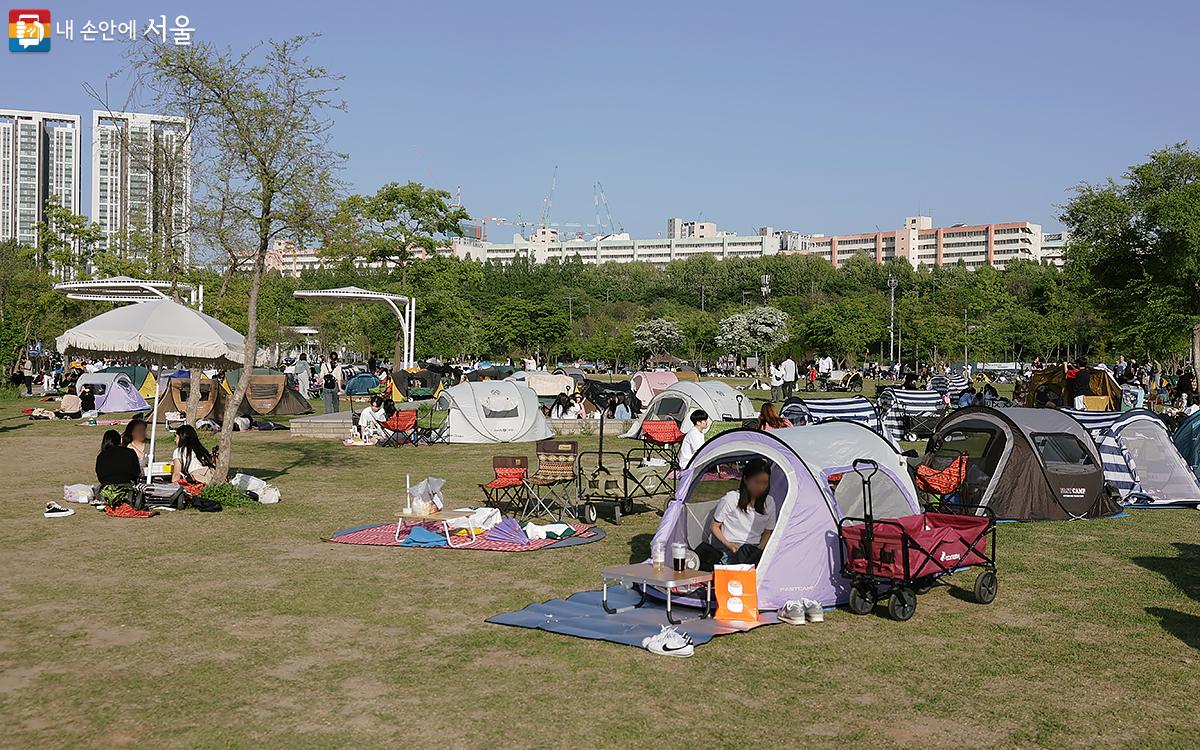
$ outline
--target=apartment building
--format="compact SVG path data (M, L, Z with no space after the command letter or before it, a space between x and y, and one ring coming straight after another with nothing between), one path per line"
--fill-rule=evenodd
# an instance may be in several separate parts
M0 241L14 239L23 244L32 246L38 243L37 225L44 220L46 207L52 202L77 214L80 210L80 117L72 115L0 108Z

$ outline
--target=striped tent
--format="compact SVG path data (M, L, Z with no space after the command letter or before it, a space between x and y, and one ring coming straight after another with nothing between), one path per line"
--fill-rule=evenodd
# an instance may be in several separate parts
M878 396L876 407L885 429L896 442L903 440L906 432L917 432L918 436L927 430L913 430L914 419L928 418L928 432L932 432L936 419L946 412L943 394L930 390L906 390L894 388L885 388Z
M1125 412L1096 412L1069 410L1061 410L1079 421L1092 437L1100 454L1106 481L1114 486L1127 504L1163 506L1200 504L1200 485L1187 463L1179 454L1162 420L1150 410L1138 409Z
M928 385L928 390L949 394L948 395L952 404L957 402L958 399L965 390L969 384L968 379L961 375L936 375L930 378Z
M832 420L850 421L862 424L893 443L891 435L886 432L875 408L865 397L859 396L846 397L821 399L815 398L807 399L792 397L786 400L780 412L780 416L788 420L794 425L816 424Z

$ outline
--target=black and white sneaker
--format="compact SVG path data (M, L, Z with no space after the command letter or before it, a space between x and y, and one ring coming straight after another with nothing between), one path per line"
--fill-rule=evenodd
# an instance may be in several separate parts
M694 646L690 637L679 633L674 627L662 626L660 633L643 639L642 645L652 653L660 655L678 657L691 657L694 652Z
M64 507L56 502L50 502L46 504L43 515L47 518L53 518L69 516L76 512L72 509Z

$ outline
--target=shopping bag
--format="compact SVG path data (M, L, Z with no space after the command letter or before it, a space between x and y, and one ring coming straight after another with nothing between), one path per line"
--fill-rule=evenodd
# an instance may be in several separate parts
M740 564L736 565L715 565L714 570L714 586L718 604L716 619L754 621L758 620L756 566L751 564Z

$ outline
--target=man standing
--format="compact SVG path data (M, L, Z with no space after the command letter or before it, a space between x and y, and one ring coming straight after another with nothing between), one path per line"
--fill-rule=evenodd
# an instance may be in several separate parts
M783 383L783 393L784 399L791 397L795 389L797 378L797 367L795 362L790 353L781 364Z
M1073 408L1077 410L1086 410L1086 397L1094 395L1091 386L1091 370L1083 358L1077 361L1073 376L1070 369L1067 374L1067 384L1070 392Z
M31 359L27 356L23 357L19 366L20 372L27 396L31 396L34 370Z
M338 360L338 356L335 352L331 352L327 360L322 363L319 373L319 377L321 381L325 413L337 413L340 409L340 392L343 386L343 372Z
M834 364L832 359L827 353L819 358L818 363L818 376L822 383L824 388L828 388L828 382L832 374Z
M769 363L769 373L772 401L778 402L782 402L784 398L783 394L784 378L784 374L780 360L776 359Z
M294 374L298 384L300 395L307 401L310 397L310 391L312 375L312 370L307 358L307 353L301 352L294 366Z

